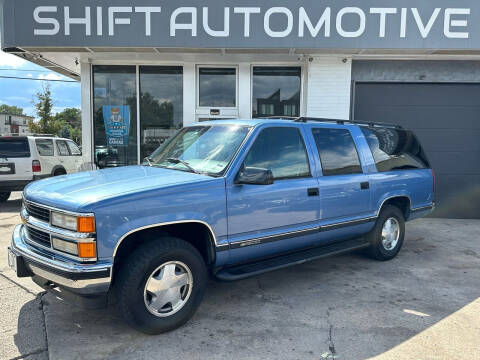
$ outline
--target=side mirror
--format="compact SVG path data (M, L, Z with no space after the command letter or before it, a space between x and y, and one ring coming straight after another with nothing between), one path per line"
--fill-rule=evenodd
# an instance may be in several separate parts
M240 184L263 185L270 185L274 183L274 179L272 171L268 169L251 167L243 167L239 172L235 180L235 184Z

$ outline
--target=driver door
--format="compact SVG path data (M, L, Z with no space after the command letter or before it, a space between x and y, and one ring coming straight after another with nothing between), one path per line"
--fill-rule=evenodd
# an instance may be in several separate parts
M230 246L230 263L237 263L257 257L263 257L289 250L308 246L318 234L318 226L320 203L318 189L318 181L310 174L314 164L309 158L307 148L304 141L301 129L295 126L285 126L283 127L268 127L261 130L254 141L243 161L242 166L268 169L272 171L274 178L274 183L270 185L235 184L235 179L228 180L227 189L228 231Z

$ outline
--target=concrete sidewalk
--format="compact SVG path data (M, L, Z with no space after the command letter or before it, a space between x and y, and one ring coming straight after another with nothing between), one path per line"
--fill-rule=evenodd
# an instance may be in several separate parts
M316 261L232 283L211 282L204 302L193 319L179 330L159 336L145 336L126 327L113 308L102 311L85 311L64 303L51 295L45 293L28 279L17 279L7 266L6 250L14 224L18 223L19 199L16 193L16 199L0 206L0 295L2 299L0 342L0 359L179 359L368 359L480 359L480 220L424 219L408 223L406 242L398 257L390 262L377 262L354 253Z

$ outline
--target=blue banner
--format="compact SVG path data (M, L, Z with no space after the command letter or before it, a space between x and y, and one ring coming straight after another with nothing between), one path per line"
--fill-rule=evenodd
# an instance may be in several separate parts
M103 113L106 135L107 141L107 145L114 146L128 146L129 141L130 119L130 106L125 105L123 106L103 106Z

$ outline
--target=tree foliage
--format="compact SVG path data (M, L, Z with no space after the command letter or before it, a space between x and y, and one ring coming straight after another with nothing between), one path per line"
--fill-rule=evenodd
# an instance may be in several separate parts
M36 95L34 103L38 120L36 121L31 121L28 123L29 129L32 133L41 134L50 134L72 139L79 144L81 143L81 110L74 108L66 108L61 112L54 115L52 114L54 102L53 101L49 84L45 85Z
M11 115L23 115L23 111L25 111L21 108L16 106L12 106L4 104L1 104L0 107L0 113L5 113Z

